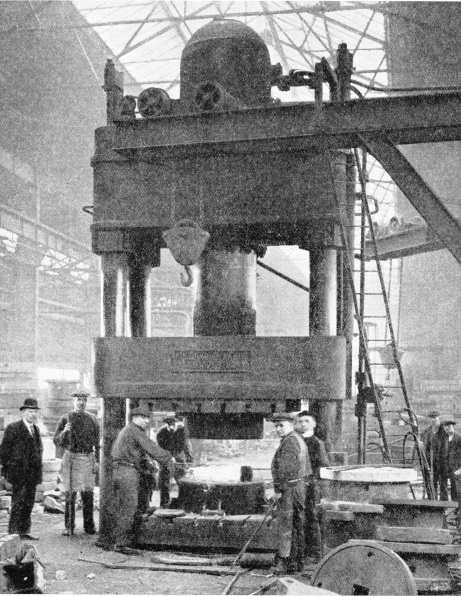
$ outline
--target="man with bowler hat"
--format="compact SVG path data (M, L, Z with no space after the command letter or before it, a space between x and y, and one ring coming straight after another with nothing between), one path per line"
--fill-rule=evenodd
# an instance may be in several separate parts
M461 470L461 435L455 432L454 428L457 421L450 419L443 422L443 427L445 432L445 436L442 442L439 457L439 461L441 472L440 488L441 494L440 496L441 500L448 500L448 488L447 490L448 479L450 479L450 487L451 499L454 501L458 499L458 494L457 479Z
M274 413L271 419L275 426L276 431L281 440L280 444L273 458L271 467L274 489L274 496L277 502L278 516L277 561L274 573L289 573L302 571L304 564L304 552L305 548L304 531L305 490L307 478L311 475L312 471L307 448L301 436L294 431L295 417L292 413Z
M43 448L39 430L35 423L37 419L39 407L36 399L26 398L20 409L22 413L22 420L10 424L6 427L3 440L0 446L0 458L5 479L12 485L12 493L11 510L8 529L9 534L18 534L23 539L38 541L39 537L31 534L31 515L35 500L36 486L42 482L42 458Z
M113 445L111 453L113 470L113 480L115 515L114 523L115 527L115 550L123 553L126 548L134 545L142 513L139 506L139 496L140 480L143 469L144 458L150 457L173 473L175 461L169 452L162 449L154 442L148 438L145 432L150 422L151 412L147 406L143 405L132 410L130 414L131 422L120 432Z
M62 416L59 422L53 439L56 446L63 449L62 464L61 469L66 497L65 514L65 528L62 535L69 536L74 533L75 519L75 506L77 491L81 494L83 510L83 525L85 534L96 534L94 519L94 491L97 469L99 465L100 433L99 423L95 415L85 411L89 392L81 390L72 393L73 403L73 411Z
M186 466L191 463L193 459L190 442L185 428L176 416L167 416L164 420L165 425L159 429L156 439L159 446L169 452L175 458L176 462L174 476L176 482L186 474ZM160 501L160 507L168 507L170 500L170 488L171 474L165 466L161 466L159 477Z

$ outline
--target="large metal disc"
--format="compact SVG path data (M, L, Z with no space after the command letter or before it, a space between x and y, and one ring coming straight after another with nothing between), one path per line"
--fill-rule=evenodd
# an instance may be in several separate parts
M373 595L418 595L416 582L408 566L401 557L386 547L366 541L344 544L331 551L318 565L311 580L312 585L344 595L362 594Z

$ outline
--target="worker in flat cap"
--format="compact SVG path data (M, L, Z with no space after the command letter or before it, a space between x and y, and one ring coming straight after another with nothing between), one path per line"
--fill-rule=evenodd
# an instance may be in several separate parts
M290 573L302 571L304 564L304 552L305 548L304 529L305 491L306 481L312 473L308 450L302 437L294 430L295 420L295 415L290 413L275 413L271 419L275 426L276 432L281 440L272 461L271 467L274 489L274 495L277 502L278 516L277 559L274 573Z
M425 415L430 421L429 426L421 433L420 438L425 459L423 470L424 482L428 495L432 491L434 498L437 498L440 482L439 452L446 435L444 428L440 423L440 412L436 410L431 410Z
M31 534L31 515L35 500L36 486L42 482L42 460L43 448L39 430L36 424L39 408L37 400L33 398L26 398L20 409L22 416L21 420L10 424L6 427L0 449L0 458L2 466L2 473L6 479L12 486L12 495L10 515L8 530L8 534L19 534L20 538L30 540L39 540L38 536Z
M141 405L130 412L131 421L119 434L114 443L111 452L113 472L114 506L115 511L113 545L114 549L120 552L125 552L128 547L135 546L137 534L141 520L141 515L139 494L141 474L143 473L144 460L147 456L158 462L161 466L165 466L172 474L174 467L174 459L169 452L161 448L147 436L146 432L151 420L151 412L147 405Z
M461 472L461 435L455 432L456 421L452 419L448 419L442 422L445 434L441 446L439 454L440 476L440 500L448 500L448 480L450 480L450 494L453 501L458 500L458 478Z
M163 419L164 425L159 430L156 437L157 442L160 447L171 453L176 461L173 477L177 483L186 473L188 465L192 463L193 459L191 446L186 429L179 419L176 415L169 415ZM167 467L161 466L159 475L160 507L168 507L170 503L170 489L171 475Z
M82 390L76 390L71 395L73 402L73 410L60 418L53 440L58 450L61 450L62 458L61 470L66 498L63 535L70 536L74 534L75 524L75 509L77 493L81 494L83 513L83 526L85 534L96 534L96 529L94 519L94 490L99 463L100 445L100 428L99 423L95 415L86 411L89 392Z

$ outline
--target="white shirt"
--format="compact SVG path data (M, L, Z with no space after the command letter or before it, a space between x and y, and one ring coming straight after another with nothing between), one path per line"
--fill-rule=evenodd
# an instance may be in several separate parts
M35 438L35 433L33 427L33 425L25 420L24 418L23 421L29 431L31 435L31 436Z

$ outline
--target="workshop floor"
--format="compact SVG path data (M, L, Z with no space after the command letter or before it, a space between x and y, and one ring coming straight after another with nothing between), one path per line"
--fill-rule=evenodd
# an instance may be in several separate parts
M132 563L138 566L151 563L152 551L145 551L140 555L125 555L106 551L96 546L97 537L85 535L82 530L81 511L77 515L77 525L76 534L72 537L65 537L61 535L63 528L63 515L46 513L33 514L32 531L40 536L40 540L33 543L46 570L46 593L53 594L173 594L196 595L221 594L232 577L231 575L216 576L204 574L155 571L139 569L113 569L105 567L103 563L110 565ZM231 594L249 594L259 589L262 583L272 577L268 570L253 570L240 577L232 590Z
M41 510L33 514L32 533L40 535L40 540L33 543L46 570L46 593L53 594L172 594L195 595L221 594L233 576L229 575L217 576L205 574L155 571L140 569L114 569L103 566L132 563L140 566L151 563L152 551L145 551L140 555L125 555L106 551L96 546L97 537L83 534L81 511L77 511L76 534L72 537L62 536L64 521L64 514L44 512ZM242 594L250 594L258 590L264 582L274 580L269 570L250 570L240 577L230 591L231 595ZM254 465L267 466L267 455L257 462L253 461ZM159 493L155 490L152 505L158 505ZM304 583L308 583L308 578L302 578ZM98 511L95 516L96 524L98 520Z

